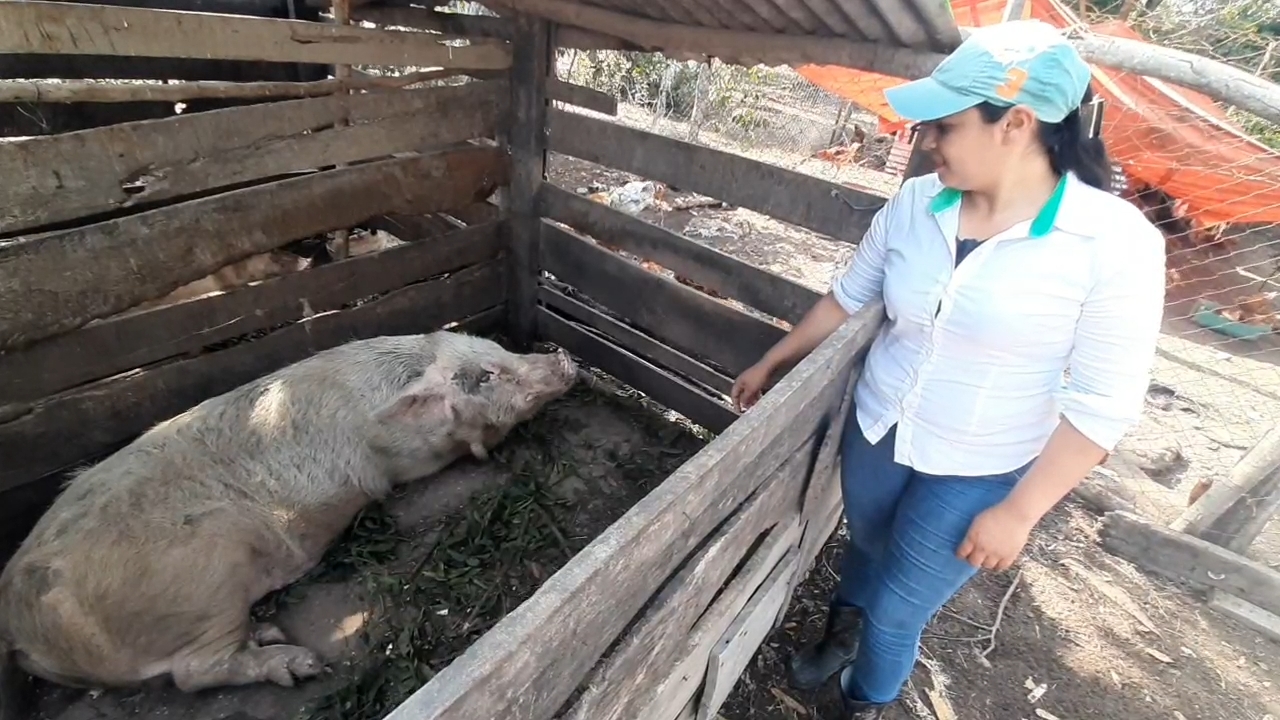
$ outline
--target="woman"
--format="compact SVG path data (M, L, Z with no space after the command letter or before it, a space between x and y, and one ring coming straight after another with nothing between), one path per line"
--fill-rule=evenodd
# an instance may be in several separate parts
M823 638L791 659L792 681L801 688L815 688L837 672L849 720L874 720L897 698L915 663L922 628L979 569L1003 571L1018 558L1033 526L1095 466L1140 417L1162 316L1164 277L1164 238L1139 210L1107 191L1112 170L1095 130L1089 68L1057 30L1038 21L1018 21L976 30L930 77L885 91L897 114L922 124L924 149L937 161L937 173L910 180L875 216L849 267L799 325L736 380L731 396L739 408L753 405L773 373L805 356L866 302L883 299L888 320L869 350L842 440L842 487L849 540Z

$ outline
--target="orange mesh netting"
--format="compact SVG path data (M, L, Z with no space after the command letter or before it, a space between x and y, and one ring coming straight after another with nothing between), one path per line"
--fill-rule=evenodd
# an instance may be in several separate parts
M1131 179L1159 188L1185 205L1184 214L1203 224L1280 222L1280 154L1256 141L1230 122L1223 110L1205 95L1163 82L1094 66L1095 89L1107 100L1103 137L1109 153ZM903 82L898 78L836 66L807 64L797 71L811 82L878 115L882 132L899 132L908 124L893 113L883 98L883 89ZM960 26L981 26L1001 22L1007 0L952 0L952 11ZM1035 18L1061 28L1077 25L1076 15L1055 0L1032 0L1024 6L1022 19ZM1095 33L1142 41L1141 36L1117 20L1091 26Z

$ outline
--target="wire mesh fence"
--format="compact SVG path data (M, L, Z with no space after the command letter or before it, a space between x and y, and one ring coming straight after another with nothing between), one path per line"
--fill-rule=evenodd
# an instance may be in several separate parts
M1096 67L1095 88L1107 101L1103 136L1117 169L1114 191L1139 207L1165 233L1168 257L1166 320L1142 422L1125 439L1113 460L1135 510L1164 524L1176 520L1213 480L1225 477L1240 456L1280 421L1280 318L1275 304L1280 276L1280 128L1168 83ZM720 149L887 196L900 186L905 143L904 124L887 112L879 93L894 80L875 75L823 69L824 90L796 70L670 60L653 54L600 51L559 50L558 77L611 94L619 101L619 122L678 139ZM1187 0L1131 19L1140 37L1232 63L1264 78L1276 78L1280 62L1275 38L1239 18L1252 0ZM647 218L822 291L852 254L811 233L780 232L766 221L721 223L736 235L704 231L714 210L650 213ZM1268 564L1280 564L1280 521L1275 521L1260 536L1250 554ZM1179 19L1199 12L1192 24Z

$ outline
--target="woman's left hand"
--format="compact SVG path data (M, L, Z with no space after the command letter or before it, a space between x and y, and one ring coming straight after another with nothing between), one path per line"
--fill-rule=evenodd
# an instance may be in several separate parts
M1006 502L1002 502L979 514L973 521L965 538L957 549L957 556L977 568L995 571L1007 570L1019 556L1027 542L1035 521L1029 519Z

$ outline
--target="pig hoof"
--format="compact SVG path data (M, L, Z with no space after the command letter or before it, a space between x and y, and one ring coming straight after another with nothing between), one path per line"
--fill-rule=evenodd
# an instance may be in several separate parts
M285 643L287 639L283 631L272 623L256 623L251 630L250 640L258 646L264 646L281 644Z
M269 681L286 687L292 687L297 679L313 677L323 672L324 666L318 655L308 648L290 645L275 645L264 647L255 647L250 645L228 656L215 660L191 660L176 667L173 672L174 683L183 692L193 692L218 686L243 685Z
M272 646L269 650L277 650L282 651L270 660L269 679L277 684L287 687L293 687L295 679L304 679L314 677L322 673L324 669L324 663L312 650L298 646Z

